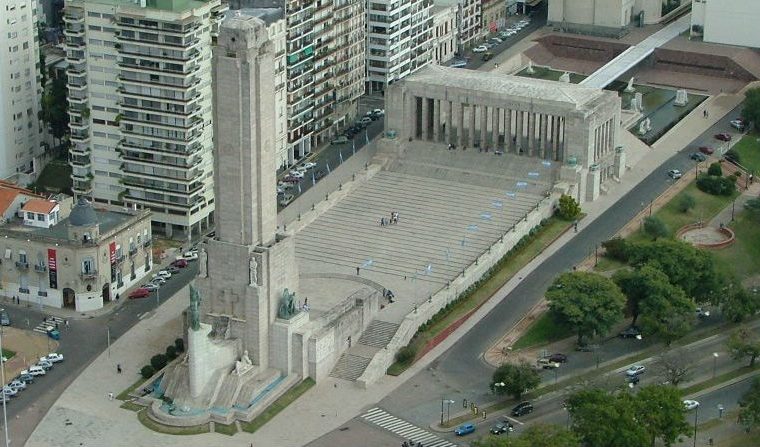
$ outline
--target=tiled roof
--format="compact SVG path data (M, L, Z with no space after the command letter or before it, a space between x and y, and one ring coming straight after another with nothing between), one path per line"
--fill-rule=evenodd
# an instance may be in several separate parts
M23 206L22 211L38 213L45 214L49 214L54 208L57 204L56 202L47 200L39 199L33 199L26 202Z
M42 196L36 194L29 190L4 180L0 180L0 214L5 214L19 193L31 197L36 197L42 199Z

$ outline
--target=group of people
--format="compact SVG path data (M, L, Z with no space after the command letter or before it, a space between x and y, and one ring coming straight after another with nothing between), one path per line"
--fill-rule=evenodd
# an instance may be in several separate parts
M399 221L399 213L396 211L392 211L390 214L390 219L383 217L381 217L380 222L380 226L384 226L392 224L397 224Z

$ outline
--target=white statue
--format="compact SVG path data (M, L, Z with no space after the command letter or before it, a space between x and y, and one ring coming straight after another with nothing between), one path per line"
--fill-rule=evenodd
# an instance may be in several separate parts
M206 277L207 275L207 268L208 256L206 252L205 247L202 247L200 252L199 259L200 259L199 266L199 276L202 277Z
M688 103L688 94L686 90L684 89L678 89L676 93L676 95L674 103L675 106L682 107L686 106Z
M647 129L646 120L642 120L639 125L638 132L641 137L647 133Z
M252 256L249 261L249 285L252 286L258 285L257 268L258 265L256 259Z
M565 72L560 76L559 81L559 82L568 83L570 83L570 76L569 72Z
M248 355L248 351L245 350L239 361L235 361L235 368L234 373L239 376L245 373L253 368L252 363Z
M535 72L534 68L533 70L532 60L528 60L528 63L526 71L527 74L534 74Z
M635 92L634 81L634 77L631 77L628 82L627 86L624 91L628 93L632 93Z
M640 104L637 97L633 97L635 98L631 98L629 109L630 110L634 112L639 112L640 110Z
M646 118L645 120L646 128L647 131L651 131L652 127L650 118Z

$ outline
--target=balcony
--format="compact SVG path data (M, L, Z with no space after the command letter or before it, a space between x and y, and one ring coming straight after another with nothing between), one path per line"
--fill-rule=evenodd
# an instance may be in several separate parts
M28 270L29 266L29 263L25 261L16 261L15 263L16 267L22 270Z
M80 277L84 280L92 280L96 279L98 275L97 270L88 270L90 271L85 271L80 273Z
M84 24L84 16L80 16L74 15L64 14L63 19L64 23L69 24Z
M137 253L138 252L138 248L137 247L133 247L129 249L129 255L130 257L134 257Z
M43 273L47 271L47 266L43 264L35 264L34 266L34 270L39 273Z

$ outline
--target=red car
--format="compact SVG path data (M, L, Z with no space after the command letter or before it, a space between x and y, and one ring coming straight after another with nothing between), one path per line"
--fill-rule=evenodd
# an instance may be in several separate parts
M713 136L717 139L721 141L727 141L725 142L731 141L732 138L730 134L726 133L720 133Z
M296 177L288 175L282 180L287 183L292 183L297 184L295 183L300 183L301 179L300 179Z
M149 296L151 292L147 289L143 288L138 288L129 293L129 298L132 299L136 299L145 298Z
M714 149L712 147L708 146L701 146L700 148L699 146L699 151L707 155L710 155L714 153Z
M185 268L189 265L188 264L187 260L183 259L177 259L171 263L172 266L180 268Z

